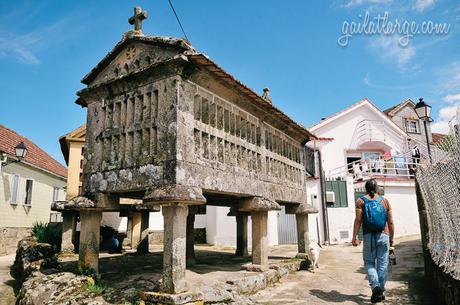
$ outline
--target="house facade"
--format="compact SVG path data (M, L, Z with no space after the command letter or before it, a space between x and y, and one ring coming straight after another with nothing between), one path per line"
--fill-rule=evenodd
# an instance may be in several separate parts
M26 236L35 222L52 222L51 202L65 199L66 177L67 173L66 168L31 141L5 126L0 125L0 151L2 155L0 169L0 255L15 253L17 241ZM27 154L21 162L17 162L14 150L16 145L23 141L27 148Z
M309 129L320 139L307 144L312 147L316 145L321 157L321 162L325 176L326 208L321 211L322 226L321 230L327 238L330 243L339 243L350 242L352 238L353 222L355 214L355 201L364 191L364 182L370 178L376 178L383 194L390 202L394 212L394 218L396 229L395 236L401 236L419 234L418 212L416 203L415 184L411 168L417 166L420 157L424 158L424 144L423 122L419 121L414 110L415 105L412 101L408 100L382 112L369 99L364 99L342 111L322 120ZM422 155L415 156L411 153L416 145L420 150ZM317 188L321 188L319 180L312 182ZM430 130L428 125L429 138L431 138Z

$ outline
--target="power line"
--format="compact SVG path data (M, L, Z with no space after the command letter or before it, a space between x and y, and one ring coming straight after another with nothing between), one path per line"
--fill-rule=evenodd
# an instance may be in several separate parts
M173 12L180 27L187 41L190 41L187 36L183 27L174 7L171 0L168 0L168 1Z

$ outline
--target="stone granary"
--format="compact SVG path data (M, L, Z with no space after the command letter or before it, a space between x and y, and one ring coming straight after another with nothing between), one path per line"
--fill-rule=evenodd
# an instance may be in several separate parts
M61 210L79 210L81 223L79 259L80 266L98 269L99 225L102 211L135 211L142 208L141 224L143 237L148 226L148 210L160 207L164 216L163 293L181 293L188 289L185 281L186 257L193 261L193 222L200 205L215 205L232 207L229 216L237 216L238 255L247 255L247 218L252 217L252 270L268 268L267 237L267 212L285 205L288 212L296 214L298 233L299 254L306 256L308 245L308 214L316 211L306 204L305 169L305 143L314 137L309 131L294 121L272 104L268 89L260 96L231 76L205 55L197 52L185 39L144 35L141 30L141 22L147 14L136 8L130 23L135 23L135 30L127 32L122 39L82 81L87 87L78 92L77 104L87 108L87 127L83 171L83 195L65 202ZM128 206L120 203L120 198L129 198L142 201L140 205Z

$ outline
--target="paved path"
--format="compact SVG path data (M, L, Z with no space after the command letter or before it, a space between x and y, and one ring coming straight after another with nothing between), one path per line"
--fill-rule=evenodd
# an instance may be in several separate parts
M261 304L370 304L370 296L371 292L364 273L362 258L362 247L342 246L330 246L322 249L319 269L314 273L303 271L290 275L283 279L281 283L258 293L252 298ZM423 274L423 264L420 240L418 236L397 240L396 244L397 265L393 266L387 284L387 300L381 304L408 305L427 305L436 304L427 293L428 289L425 285Z
M0 256L0 305L11 305L15 303L14 291L12 286L14 282L13 278L10 275L10 266L13 264L15 256L14 254L6 256Z

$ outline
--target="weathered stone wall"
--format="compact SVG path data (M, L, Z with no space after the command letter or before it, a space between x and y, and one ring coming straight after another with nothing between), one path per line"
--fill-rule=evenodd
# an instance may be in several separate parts
M15 253L17 248L18 242L22 239L30 235L30 228L6 227L8 228L0 228L0 255L7 255Z
M88 123L86 159L88 165L84 166L84 174L90 178L85 180L85 191L91 193L99 191L127 191L144 190L148 186L173 182L175 177L176 99L176 78L172 77L154 81L148 78L146 82L140 82L133 88L124 88L111 96L92 103L88 105Z
M438 300L440 305L456 305L460 304L460 281L455 279L450 275L448 274L431 259L431 255L429 253L425 253L425 272L428 278L432 285L432 290L436 292Z
M268 115L254 109L248 101L241 103L241 97L232 95L216 85L211 91L191 81L183 80L180 84L178 113L177 174L176 179L179 184L194 185L208 190L226 193L243 193L266 197L285 202L295 202L300 203L306 201L304 188L305 182L305 171L303 163L303 152L301 143L267 122ZM238 101L239 105L235 102L227 100L231 98ZM213 79L208 79L206 83L211 84ZM196 81L205 81L196 77Z

